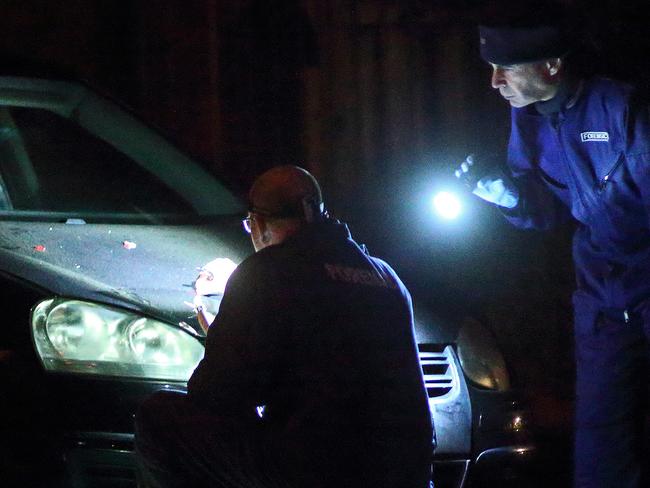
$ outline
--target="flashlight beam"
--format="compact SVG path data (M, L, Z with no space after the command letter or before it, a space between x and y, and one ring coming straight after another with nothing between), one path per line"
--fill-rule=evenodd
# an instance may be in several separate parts
M456 219L460 215L462 208L459 198L452 193L445 191L441 191L435 195L432 202L435 210L441 217L450 220Z

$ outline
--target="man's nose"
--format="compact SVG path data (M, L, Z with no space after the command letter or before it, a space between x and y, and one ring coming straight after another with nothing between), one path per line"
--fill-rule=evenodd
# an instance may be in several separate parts
M503 71L499 68L493 68L492 72L491 81L491 86L496 89L505 86L505 79L503 76Z

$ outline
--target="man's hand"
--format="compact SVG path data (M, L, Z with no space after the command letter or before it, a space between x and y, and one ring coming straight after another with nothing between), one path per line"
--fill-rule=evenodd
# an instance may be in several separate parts
M197 277L193 284L193 287L197 295L206 295L217 294L223 291L218 288L217 280L216 282L213 274L211 271L201 268Z
M223 294L223 289L225 285L223 278L220 280L216 278L212 270L208 268L217 266L223 260L217 259L200 268L199 269L199 274L193 283L193 287L195 294L192 302L185 302L192 307L197 315L197 319L203 330L207 333L208 328L215 319L215 315L208 310L207 304L210 300L210 296Z
M507 177L498 175L494 175L481 178L477 183L475 189L471 192L487 201L506 208L513 208L518 204L519 198L518 190L514 186L509 185Z
M504 172L497 168L493 168L486 174L479 176L479 171L477 167L477 158L473 155L469 155L466 159L455 172L455 176L460 180L476 195L486 201L507 208L514 208L517 204L519 200L519 194L517 189L508 176Z

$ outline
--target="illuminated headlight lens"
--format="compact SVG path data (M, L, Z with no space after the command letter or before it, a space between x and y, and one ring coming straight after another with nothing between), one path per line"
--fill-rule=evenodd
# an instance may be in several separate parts
M36 349L46 370L58 372L79 373L107 376L129 377L173 381L187 381L203 356L204 348L200 342L182 330L158 321L119 309L93 303L75 300L50 299L37 304L32 315L32 328Z
M510 379L504 359L492 334L476 320L471 318L466 318L461 327L457 342L459 359L464 372L469 379L478 386L488 389L503 391L510 389Z

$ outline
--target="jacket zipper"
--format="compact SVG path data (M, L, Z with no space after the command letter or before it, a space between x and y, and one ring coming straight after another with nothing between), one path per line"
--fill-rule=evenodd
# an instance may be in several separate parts
M602 192L609 181L609 180L611 176L618 168L622 163L623 161L623 157L624 156L620 155L617 161L611 169L605 174L603 178L601 178L598 184L598 188L599 192Z

